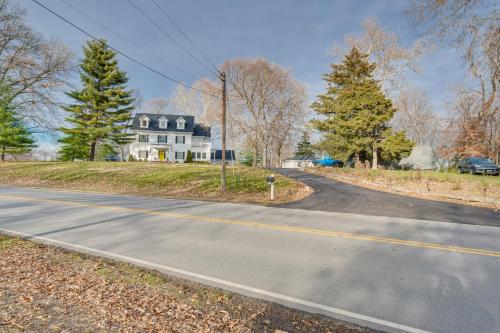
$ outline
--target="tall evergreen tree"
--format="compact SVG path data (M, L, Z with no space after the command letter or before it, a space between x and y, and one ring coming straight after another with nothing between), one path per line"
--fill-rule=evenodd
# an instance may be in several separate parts
M310 136L308 131L304 131L302 137L297 146L296 156L306 157L310 157L314 156L314 151L311 143L310 142Z
M126 90L127 77L125 73L119 69L115 52L109 48L104 40L98 41L88 41L83 49L84 57L80 64L80 76L83 86L81 90L72 91L66 94L76 102L64 108L70 115L66 120L74 125L72 128L60 128L65 135L61 141L63 145L62 150L68 151L84 142L89 150L88 159L92 161L95 159L96 147L98 143L106 143L125 144L131 140L131 134L125 133L125 129L129 127L128 123L134 100L131 91Z
M369 152L372 156L372 167L377 168L380 149L387 138L391 137L391 147L395 149L406 145L397 145L395 141L401 139L406 140L404 135L393 133L388 124L396 111L392 104L391 100L384 95L378 82L372 77L376 65L368 61L368 56L359 52L355 47L345 58L341 64L331 64L332 72L325 75L324 79L328 85L327 93L318 96L318 100L311 105L318 114L327 116L327 119L313 120L313 125L325 134L322 144L323 148L333 155L339 154L345 157L354 154L357 163L359 163L361 152Z
M0 160L4 162L6 154L19 154L27 152L31 150L31 148L35 147L31 133L27 130L21 121L16 117L13 109L12 108L12 101L9 87L4 86L0 88Z

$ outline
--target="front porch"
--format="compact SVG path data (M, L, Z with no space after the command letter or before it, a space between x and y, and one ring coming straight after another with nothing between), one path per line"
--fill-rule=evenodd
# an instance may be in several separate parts
M171 147L151 147L151 159L149 160L156 162L175 162L171 153L172 151Z

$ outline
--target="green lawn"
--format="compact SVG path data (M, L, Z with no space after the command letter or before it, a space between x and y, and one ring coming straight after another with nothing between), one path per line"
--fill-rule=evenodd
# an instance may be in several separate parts
M259 168L252 168L240 166L227 168L227 195L220 196L220 166L204 164L167 164L139 162L4 162L0 164L0 183L23 186L42 186L66 189L99 191L117 193L124 193L170 197L231 200L253 202L267 202L269 187L264 179L272 172ZM277 175L276 179L277 201L289 201L297 197L303 189L303 185L283 176Z

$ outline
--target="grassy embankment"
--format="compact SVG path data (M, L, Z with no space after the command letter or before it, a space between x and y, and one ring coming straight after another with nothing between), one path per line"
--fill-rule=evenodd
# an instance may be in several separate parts
M162 274L127 264L68 251L54 247L0 235L0 331L13 332L235 332L243 333L258 332L316 332L367 333L373 331L340 321L287 308L268 302L253 299Z
M454 169L446 172L404 170L387 170L381 169L377 170L345 168L312 168L307 171L321 174L337 180L373 189L428 199L455 202L496 209L500 209L500 177L462 174L458 174Z
M258 203L269 203L269 187L264 178L269 175L271 171L265 169L242 167L227 167L227 194L221 195L220 191L220 166L204 164L167 164L135 162L4 162L0 164L0 184L8 185L46 187L61 189L78 190L165 197L207 200L217 200ZM276 174L276 203L296 200L307 195L308 191L304 185L288 178Z

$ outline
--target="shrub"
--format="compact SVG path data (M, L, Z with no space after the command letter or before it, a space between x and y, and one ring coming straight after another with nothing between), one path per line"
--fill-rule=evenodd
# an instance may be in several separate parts
M188 163L193 163L193 158L191 150L188 150L186 157L186 158L185 162Z

